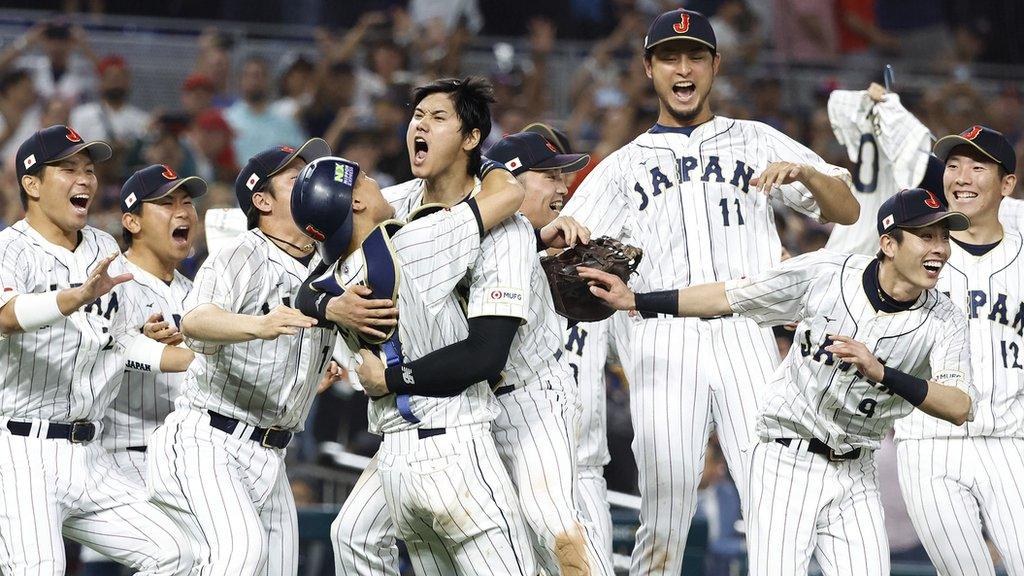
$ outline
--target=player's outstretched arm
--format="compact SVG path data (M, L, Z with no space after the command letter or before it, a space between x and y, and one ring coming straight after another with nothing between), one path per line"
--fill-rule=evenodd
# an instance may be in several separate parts
M186 338L218 345L239 343L258 339L273 340L283 335L297 335L299 330L313 327L317 320L303 314L297 310L280 304L266 315L258 316L228 312L213 304L207 303L199 306L188 313L181 321L181 330Z
M58 321L71 314L83 306L110 292L116 286L130 280L134 277L127 273L112 277L108 273L109 266L120 254L116 252L101 260L81 286L55 291L39 293L20 294L9 301L0 309L0 331L4 336L16 333L33 331Z
M512 174L504 169L493 169L488 171L482 180L480 192L475 196L476 204L481 221L481 225L484 230L489 230L500 222L513 215L519 208L525 196L525 190Z
M618 310L636 310L641 312L662 313L682 317L693 317L706 318L732 314L733 310L727 298L724 283L711 283L692 286L678 290L674 290L634 294L619 277L596 269L579 267L578 271L581 277L591 281L591 293L603 300L610 306Z
M825 348L840 360L853 364L866 377L885 386L894 393L902 397L919 409L932 416L959 426L968 420L971 410L971 397L959 388L935 381L918 378L882 364L863 343L842 335L830 335L835 343Z
M819 206L821 217L827 221L845 225L854 224L859 218L860 206L846 182L839 178L822 173L810 165L784 161L770 163L763 172L751 180L751 185L769 194L773 189L783 185L799 182L809 190Z

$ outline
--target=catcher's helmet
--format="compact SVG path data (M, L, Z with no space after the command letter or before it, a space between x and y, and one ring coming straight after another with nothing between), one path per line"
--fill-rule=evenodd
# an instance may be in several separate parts
M358 164L338 157L318 158L305 166L296 178L291 195L291 210L293 219L300 230L317 241L317 249L324 262L335 263L346 249L351 239L353 226L352 195L360 170Z

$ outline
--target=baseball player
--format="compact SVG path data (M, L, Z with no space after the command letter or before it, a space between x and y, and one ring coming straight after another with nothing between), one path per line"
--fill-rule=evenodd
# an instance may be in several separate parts
M198 222L192 199L206 193L206 183L198 177L181 178L166 165L152 165L134 173L122 186L120 195L124 241L129 247L124 256L125 266L134 279L118 287L118 311L113 315L111 331L117 342L128 352L119 392L103 418L101 444L111 453L121 472L138 485L145 486L146 453L149 436L173 408L173 401L180 391L185 371L195 356L193 352L178 345L183 341L177 327L181 314L181 305L192 283L174 269L189 254ZM85 563L95 565L104 562L103 556L84 546L80 558ZM165 361L163 354L165 345L172 346Z
M199 552L206 574L257 575L296 574L298 558L298 533L295 506L285 470L285 451L294 433L301 429L334 345L334 331L313 327L314 321L291 307L298 289L308 273L314 253L312 240L296 227L289 212L292 184L305 163L330 154L328 143L314 137L297 149L287 146L272 147L251 158L235 180L235 194L248 219L249 230L210 255L200 269L182 308L181 331L189 347L204 356L194 362L174 410L150 438L147 462L147 480L152 500L184 527Z
M802 213L828 221L851 225L859 214L847 171L827 164L811 150L764 124L712 115L708 97L721 60L710 22L698 12L675 10L656 17L645 39L644 66L659 98L658 124L603 160L586 178L561 211L589 228L592 236L609 236L641 248L645 255L638 269L638 290L660 290L756 274L777 264L782 253L769 195ZM632 322L629 376L634 440L642 501L637 542L632 555L631 575L676 574L681 570L685 540L694 510L707 439L715 427L731 472L741 485L746 475L741 452L754 442L753 428L758 402L755 391L766 384L778 361L773 335L746 318L680 319L653 315Z
M608 558L612 558L612 523L603 469L610 461L607 437L605 378L604 371L610 346L616 350L622 364L628 365L628 346L629 324L626 314L617 314L608 320L589 323L567 322L562 351L578 385L582 417L577 453L579 488L579 504L594 528L597 542L604 548ZM521 176L527 196L520 210L535 229L541 229L556 218L564 202L568 185L576 174L562 170L562 186L556 185L545 172L528 171ZM568 138L558 130L541 123L533 123L522 131L539 133L562 154L571 154Z
M27 217L0 232L0 354L4 357L0 392L0 572L9 576L63 575L66 567L62 536L78 541L142 574L185 574L192 568L193 556L175 525L147 500L144 488L131 482L98 442L103 414L117 394L125 359L111 332L111 319L120 309L115 287L132 279L120 260L115 239L85 224L97 187L94 163L109 159L112 149L103 142L85 142L75 130L59 124L36 132L21 144L16 157L21 197Z
M740 487L746 492L749 567L752 576L807 574L812 555L827 575L889 575L889 554L873 452L897 420L916 409L957 426L970 419L976 393L971 383L969 340L964 314L934 286L949 255L949 231L965 230L971 224L965 214L947 211L931 191L909 189L896 194L880 206L877 221L880 248L877 257L839 254L823 250L799 256L750 277L692 286L677 291L633 294L617 276L581 267L580 276L597 284L590 291L616 308L696 317L738 313L766 326L798 321L794 343L767 388L757 424L758 443L753 448L747 482Z
M177 265L189 255L197 231L198 217L192 201L207 192L206 182L195 176L181 177L167 165L151 165L134 173L123 185L120 196L126 265L134 280L119 289L121 313L117 321L124 322L117 331L126 350L139 350L133 356L149 360L129 361L120 391L104 418L103 446L110 451L126 475L144 485L148 440L153 431L174 408L174 399L180 394L185 370L194 358L192 350L176 346L184 341L179 330L183 303L193 283L175 270ZM162 353L165 344L171 345L177 366L155 361L155 354Z
M538 240L529 221L520 215L491 231L481 244L481 254L468 279L467 297L470 322L468 338L418 361L387 369L395 381L404 370L416 377L418 394L425 388L466 386L475 380L468 374L431 381L416 374L462 363L462 355L474 356L479 342L498 341L511 345L507 364L499 364L496 371L505 369L494 390L502 410L492 426L499 451L517 487L523 511L535 537L535 545L541 565L549 573L575 574L612 573L611 559L591 525L580 511L576 457L580 412L578 395L569 365L560 358L564 321L555 314L548 284L537 257ZM490 149L491 160L504 164L531 193L523 204L537 205L540 187L562 186L562 169L572 172L587 164L587 155L560 155L551 143L538 134L524 133L505 137ZM539 229L540 240L547 243L550 234L560 233L565 242L587 241L587 233L565 218ZM420 188L396 203L398 215L435 201L430 192ZM442 91L424 97L420 103L425 109L447 98ZM416 130L430 131L429 122L420 122Z
M995 575L995 571L982 526L998 550L1010 575L1024 575L1024 527L1019 519L1024 510L1024 499L1019 482L1024 472L1024 361L1020 357L1024 319L1024 243L1019 232L1006 232L1000 222L1000 206L1016 185L1014 149L1002 134L977 124L958 135L944 137L935 144L935 154L945 162L945 194L951 208L969 215L971 227L952 233L951 254L937 285L966 316L970 333L974 382L978 392L974 420L965 426L955 426L917 412L896 424L900 482L910 517L931 560L943 575Z
M397 383L383 384L383 367L378 365L379 378L370 378L365 366L378 357L364 349L358 378L372 401L369 416L371 432L384 435L380 450L358 482L364 487L372 485L382 492L394 533L406 542L417 575L481 574L535 575L536 567L514 489L502 464L489 429L498 409L485 377L477 378L477 384L444 397L417 396L418 378L436 379L430 369L415 371L403 368ZM338 261L310 286L331 285L326 295L362 282L378 296L398 302L401 313L400 325L377 344L388 365L412 365L429 353L466 337L469 325L453 289L477 258L484 232L515 212L523 194L501 189L484 192L449 209L420 213L405 224L389 219L394 213L375 183L354 163L338 158L324 158L305 168L296 185L294 215L298 224L322 240L319 246L325 262ZM463 357L460 373L488 372L492 354L503 361L509 350L497 343L477 357ZM356 332L346 330L346 342L354 353L362 345ZM481 132L475 128L471 139L480 140ZM438 371L449 375L450 365Z
M835 225L825 247L831 251L872 255L877 251L877 238L874 217L883 202L900 190L919 186L938 194L941 187L942 162L928 153L932 139L929 129L903 107L898 94L887 92L883 86L872 82L866 91L833 90L829 97L827 109L833 131L838 141L846 148L850 161L854 163L853 182L861 208L860 218L851 226Z

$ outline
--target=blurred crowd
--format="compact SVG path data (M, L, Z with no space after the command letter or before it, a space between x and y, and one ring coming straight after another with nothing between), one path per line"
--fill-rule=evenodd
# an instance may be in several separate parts
M102 139L113 145L114 159L99 165L100 200L92 205L91 223L121 238L118 190L131 171L152 163L168 164L179 173L204 177L212 190L199 209L234 206L232 185L240 166L257 151L276 144L297 144L312 136L323 137L339 155L356 161L384 187L411 178L404 138L410 88L427 79L466 74L465 52L482 38L493 38L488 74L496 89L491 142L534 121L546 121L565 130L576 151L589 152L595 163L654 124L659 106L642 68L642 38L653 15L681 4L711 16L724 62L712 95L717 114L760 120L809 145L832 164L850 165L832 132L824 104L834 88L861 89L879 78L883 63L941 79L923 86L896 87L905 105L938 135L960 131L968 122L990 125L1008 136L1024 162L1022 69L1007 68L1001 81L990 64L1024 64L1024 5L1016 0L790 0L587 0L495 2L484 0L351 0L343 12L324 0L214 2L191 16L243 20L255 18L309 25L308 46L268 58L247 50L238 36L210 27L195 38L199 57L179 65L192 70L159 110L133 106L133 71L125 54L99 54L71 14L40 22L0 48L0 228L22 216L12 160L20 143L39 127L67 123L88 139ZM340 390L321 396L298 454L302 459L328 461L340 449L372 454L375 439L365 432L365 397ZM635 491L626 383L614 366L609 371L609 430L613 459L607 474L611 490ZM743 543L734 530L739 511L721 457L711 449L705 483L712 494L713 528L725 553ZM782 209L776 215L784 245L793 255L821 248L830 230ZM54 8L99 12L142 10L158 16L164 8L100 0L64 1ZM572 76L558 76L554 64L560 39L585 47L571 63ZM557 110L550 95L554 82L568 88L569 109ZM183 271L190 276L207 253L202 237ZM811 71L814 82L794 81L795 73ZM314 502L315 491L296 491Z

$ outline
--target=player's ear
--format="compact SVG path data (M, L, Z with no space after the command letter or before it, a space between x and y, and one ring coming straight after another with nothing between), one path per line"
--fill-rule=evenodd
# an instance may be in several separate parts
M133 234L137 234L141 229L141 222L139 216L133 213L124 213L122 216L122 224L123 228Z
M39 177L35 175L27 175L22 176L21 181L22 186L25 190L28 197L36 200L40 200L40 187L41 181Z
M1015 174L1008 174L1002 178L1001 187L1001 195L1005 197L1011 196L1015 187L1016 183L1016 178Z
M474 128L464 139L462 147L466 152L470 152L479 145L480 141L480 137L481 133L479 129Z
M269 193L264 187L264 189L252 195L252 204L260 213L268 214L272 211L273 203L273 194Z
M721 53L715 51L713 55L713 75L717 76L718 74L721 63Z
M652 53L648 51L644 54L643 59L643 64L646 76L650 79L652 79Z
M886 258L893 259L895 256L895 252L898 244L892 236L888 234L885 234L880 237L880 251Z

